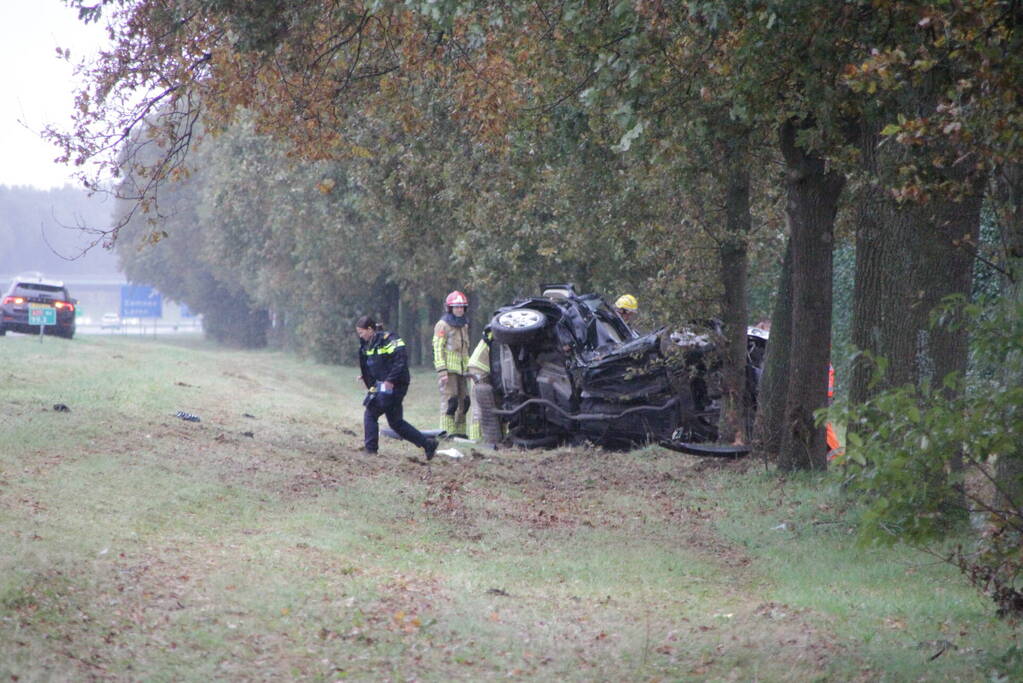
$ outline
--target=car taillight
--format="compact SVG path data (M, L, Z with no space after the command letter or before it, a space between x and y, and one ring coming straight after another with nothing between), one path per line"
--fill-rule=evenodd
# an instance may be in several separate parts
M25 301L22 297L8 296L3 299L3 304L21 304Z
M57 310L63 310L74 311L74 305L69 302L57 301L54 305Z

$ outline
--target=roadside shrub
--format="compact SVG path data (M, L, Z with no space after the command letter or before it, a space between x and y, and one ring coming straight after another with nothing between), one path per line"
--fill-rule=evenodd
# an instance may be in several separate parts
M944 557L996 603L1000 614L1023 613L1023 433L1023 306L1018 302L981 306L951 301L934 315L937 321L960 320L972 329L972 363L988 371L946 377L941 386L904 386L883 392L861 405L837 407L830 412L830 419L842 419L849 427L847 452L840 464L847 470L847 487L866 503L859 530L864 542L905 542ZM951 529L964 528L968 539L949 551L946 540ZM884 362L875 364L881 376Z

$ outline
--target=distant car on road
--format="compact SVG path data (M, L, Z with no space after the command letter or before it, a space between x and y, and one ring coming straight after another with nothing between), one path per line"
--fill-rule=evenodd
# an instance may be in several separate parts
M45 325L44 332L71 339L75 332L75 307L78 301L72 298L63 282L44 279L40 276L16 277L0 301L0 337L9 331L33 334L39 334L39 324L29 324L29 308L51 308L55 310L56 325Z
M103 314L100 325L101 329L119 329L121 326L121 318L115 313L110 312Z

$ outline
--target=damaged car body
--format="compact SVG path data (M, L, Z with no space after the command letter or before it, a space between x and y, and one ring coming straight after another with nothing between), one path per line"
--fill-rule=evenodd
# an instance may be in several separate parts
M642 336L633 330L598 294L577 294L572 284L546 285L541 296L522 299L497 311L491 320L490 384L482 401L484 440L493 443L507 442L524 447L549 447L564 443L589 442L617 450L653 442L687 451L687 445L713 443L718 437L717 425L721 409L721 373L714 341L721 328L712 321L692 325L683 332L669 332L666 327ZM750 329L747 376L750 387L746 399L753 406L767 335ZM722 455L746 453L745 446L714 446Z

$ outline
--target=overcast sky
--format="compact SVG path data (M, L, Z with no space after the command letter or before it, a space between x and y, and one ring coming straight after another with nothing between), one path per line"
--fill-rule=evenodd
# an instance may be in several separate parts
M69 123L75 85L72 65L84 57L95 53L105 40L104 29L94 24L87 27L78 21L76 12L67 8L61 0L0 0L0 185L29 185L44 189L61 186L70 181L70 168L52 161L60 152L56 147L40 139L39 132L49 124ZM71 49L71 64L57 58L56 51L58 47Z

